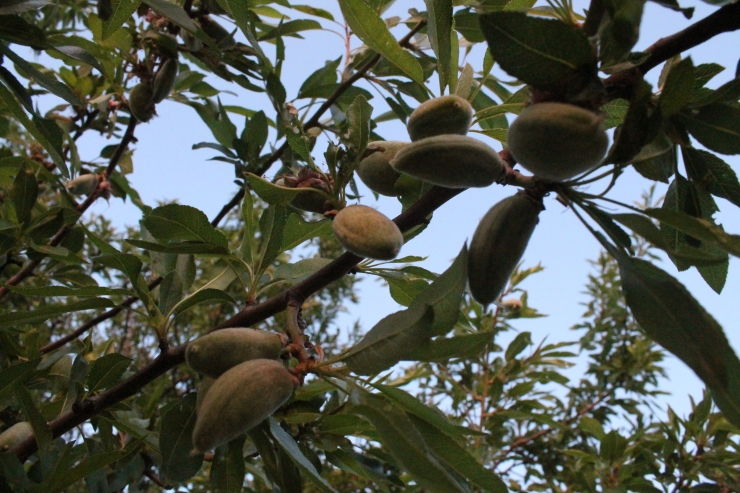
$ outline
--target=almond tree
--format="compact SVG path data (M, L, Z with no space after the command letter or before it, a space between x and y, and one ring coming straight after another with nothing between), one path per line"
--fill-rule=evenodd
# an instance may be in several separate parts
M681 270L695 267L715 292L723 289L731 255L740 256L740 239L714 222L716 196L740 206L740 182L720 155L740 154L740 77L712 90L706 84L724 68L714 63L695 65L681 54L721 33L740 29L740 3L712 1L716 12L636 53L644 0L592 0L585 17L568 2L428 0L414 3L407 18L382 18L391 0L338 0L341 18L316 5L244 0L100 0L93 2L17 0L0 5L0 256L0 490L17 492L179 490L200 491L737 491L740 487L736 449L740 412L740 362L719 324L675 278L658 266L661 251ZM541 268L518 265L544 203L556 200L568 207L604 247L587 282L588 305L571 343L547 344L522 331L502 348L502 333L517 328L517 319L538 317L520 284ZM182 143L234 167L237 188L214 219L188 204L146 205L130 183L137 133L157 125L164 98L188 106L213 135L203 142ZM518 189L484 218L474 238L442 274L422 268L417 257L395 257L403 242L423 241L434 211L473 185ZM281 81L287 38L338 26L346 56L321 66L291 95ZM384 279L400 309L366 330L338 326L338 312L357 299L355 281L371 275ZM708 389L687 418L660 409L663 349L675 355L695 372ZM670 184L662 202L647 193L641 207L620 203L609 192L629 165L650 181ZM88 209L98 200L128 200L141 210L141 226L121 231ZM397 196L402 212L391 221L374 210L356 208L362 181L377 194ZM242 96L240 102L268 101L271 111L222 104L216 84ZM412 143L392 143L383 123L395 119L407 125ZM488 48L480 67L460 60L475 43ZM99 135L101 144L96 157L77 147L82 135ZM195 348L219 347L204 367L195 362ZM588 361L588 370L576 380L566 369L578 361ZM254 336L272 340L246 362ZM657 2L690 18L694 10L668 0ZM662 66L659 88L643 77ZM209 374L214 363L231 367ZM605 131L615 128L609 149Z

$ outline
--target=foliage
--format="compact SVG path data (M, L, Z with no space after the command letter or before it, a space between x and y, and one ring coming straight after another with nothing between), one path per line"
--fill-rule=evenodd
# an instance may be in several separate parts
M201 491L713 491L739 491L737 435L740 424L740 363L719 324L677 280L655 265L659 249L682 271L694 266L713 290L723 290L731 255L740 256L740 237L715 224L716 196L740 206L740 181L719 155L740 154L740 77L712 90L706 85L722 68L715 64L696 65L680 53L722 32L740 29L740 3L719 2L711 16L639 53L633 52L645 2L593 0L584 19L567 2L427 0L415 3L407 18L383 18L389 0L338 0L343 20L316 5L246 0L116 0L44 2L21 0L0 5L0 303L0 432L23 420L30 423L34 435L0 445L0 492L155 491L162 487ZM552 191L605 246L588 281L586 310L572 342L547 344L517 330L517 319L539 317L520 284L541 269L518 266L502 299L491 308L476 303L467 291L467 245L442 274L419 267L417 256L378 263L344 252L332 234L331 217L361 195L354 173L371 141L383 140L383 122L409 119L413 107L438 93L465 97L475 109L474 132L505 145L508 119L530 104L547 101L565 102L601 112L616 137L601 167L560 184L520 174L506 148L500 152L506 171L499 184L514 185L540 197ZM191 453L200 376L184 363L187 343L212 330L246 326L286 333L285 361L301 384L291 399L259 426L206 454ZM178 204L146 205L131 184L136 133L157 124L158 103L165 98L191 108L213 136L193 146L234 167L238 191L213 220L194 207ZM301 39L311 30L332 28L341 25L347 59L327 60L290 95L282 82L287 37ZM403 213L394 220L407 242L423 233L435 210L464 190L438 187L404 175L394 183ZM707 390L688 417L658 415L663 349L679 357L705 382ZM400 309L369 329L341 330L336 317L358 300L354 288L359 275L384 279ZM629 165L648 180L670 184L660 208L649 198L639 207L619 203L607 195ZM130 201L142 211L140 227L120 231L87 209L100 199ZM239 94L268 99L272 111L223 104L214 84ZM460 66L460 50L478 43L488 47L482 67ZM77 150L80 137L95 134L110 141L93 157ZM642 75L663 63L659 87L652 88ZM693 11L668 0L657 2L690 17ZM587 194L583 184L605 184L602 194ZM355 35L364 45L353 51Z

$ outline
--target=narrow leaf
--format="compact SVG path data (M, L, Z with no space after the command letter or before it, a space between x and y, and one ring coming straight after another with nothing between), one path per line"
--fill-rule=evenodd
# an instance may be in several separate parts
M313 465L300 450L294 439L282 429L276 420L269 418L270 431L277 444L284 450L292 461L301 471L305 473L315 486L321 491L329 493L337 493L335 489L320 475Z
M201 467L203 460L203 454L199 453L191 454L193 447L192 434L196 418L195 408L196 394L192 393L186 395L165 413L160 423L160 449L162 457L162 468L166 476L173 481L185 481L197 474Z
M397 41L390 32L384 22L376 12L362 0L339 0L340 7L345 18L353 33L369 47L383 56L407 74L411 79L420 84L424 84L424 78L421 66L415 57L398 45Z

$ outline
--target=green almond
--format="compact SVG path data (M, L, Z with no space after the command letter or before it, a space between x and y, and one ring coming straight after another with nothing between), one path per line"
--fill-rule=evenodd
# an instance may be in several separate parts
M433 184L449 188L487 187L503 176L505 169L501 159L496 151L486 144L471 137L460 135L441 135L416 141L402 149L391 162L392 167L400 172Z
M516 266L520 261L538 221L539 212L544 209L541 199L533 198L525 192L521 191L499 202L490 209L481 220L471 240L468 258L468 277L470 290L474 298L482 304L487 305L497 300L504 290Z
M463 135L467 134L472 122L474 111L470 103L461 97L453 95L448 95L431 99L421 104L410 116L407 123L407 129L411 140L415 141L438 135L455 134Z
M512 124L507 133L507 143L509 151L519 164L539 178L556 182L566 181L594 168L600 163L606 153L608 145L608 138L602 123L603 118L589 110L568 104L547 102L533 105L524 110Z

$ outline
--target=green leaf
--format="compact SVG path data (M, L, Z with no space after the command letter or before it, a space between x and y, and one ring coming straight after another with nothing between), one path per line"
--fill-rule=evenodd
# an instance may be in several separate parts
M682 147L682 154L685 167L690 178L695 182L703 186L711 193L716 196L724 198L740 208L740 183L733 169L726 163L718 157L709 152L688 147Z
M180 6L165 0L147 0L147 4L154 10L165 17L176 25L192 34L197 38L214 50L218 50L217 46L211 38L196 25L185 10Z
M294 35L302 31L322 29L321 25L318 21L307 19L297 19L299 20L290 21L283 23L273 29L258 37L258 41L265 41L274 39L278 37Z
M623 122L628 110L630 103L628 100L622 99L616 99L604 105L602 109L606 116L606 118L603 123L606 130L617 126Z
M474 43L484 42L486 40L481 28L479 20L479 15L468 10L464 9L458 11L454 16L454 29L462 35L467 40Z
M314 72L304 81L299 90L298 94L298 98L312 97L310 93L324 86L332 85L336 84L337 78L337 71L342 58L340 57L333 61L329 61L325 62L325 65Z
M604 162L617 164L629 162L638 155L642 148L656 137L662 120L657 112L651 114L649 110L652 98L652 88L646 81L640 81L633 97L630 101L629 106L623 122L617 129L614 135L614 142Z
M285 205L270 205L263 213L260 219L260 231L262 238L259 266L255 271L255 276L259 276L277 257L282 252L283 234L287 218L287 210Z
M187 241L174 243L162 244L140 240L126 239L126 243L145 250L156 252L176 254L191 254L215 256L228 255L230 254L229 248L199 241Z
M424 0L427 8L428 34L431 46L437 58L437 69L440 86L440 95L444 94L444 90L450 78L449 74L451 70L457 71L457 66L451 67L451 45L452 21L453 9L452 0Z
M36 177L32 170L28 169L25 163L21 165L8 193L8 198L13 205L16 217L18 223L26 225L30 222L32 211L36 203L39 191Z
M4 67L0 66L0 77L12 91L20 102L25 110L32 113L34 111L32 99L29 93L21 82L16 78L14 74Z
M29 119L21 105L17 101L9 90L2 84L0 84L0 100L12 113L22 126L26 128L29 132L43 147L48 153L54 163L66 178L70 178L69 170L55 141L48 136L48 128L40 129L38 125L46 121L34 115L33 120ZM61 134L61 130L56 126L57 131ZM53 121L52 124L56 125Z
M158 305L160 313L168 314L173 307L181 300L184 292L184 285L181 277L177 271L171 271L165 275L159 287L159 301Z
M690 134L709 149L722 154L740 154L740 108L722 104L712 104L701 108L697 111L683 111L680 115L680 119Z
M702 248L696 248L684 243L679 244L676 250L668 246L666 235L657 228L647 217L637 214L612 214L611 217L620 223L628 227L635 233L641 236L655 246L665 251L672 258L686 265L705 266L721 265L724 261L724 254L708 251Z
M423 403L416 397L399 388L387 385L376 383L370 384L382 393L386 397L402 408L408 413L410 413L434 426L436 429L453 436L461 436L478 433L467 428L454 425L448 421L444 414L438 408L431 408Z
M268 418L269 422L270 431L275 441L286 453L292 461L308 478L317 487L319 491L330 493L337 493L335 489L320 475L314 466L305 456L301 451L293 438L281 428L278 422L272 418Z
M103 66L92 54L85 49L79 46L69 45L58 45L53 48L63 55L91 66L97 69L102 74L106 74L105 68Z
M667 77L660 96L659 103L663 116L668 117L680 111L684 106L690 102L694 95L694 90L696 82L695 70L692 62L689 57L676 64L672 65Z
M59 305L53 305L47 306L30 311L25 311L10 313L5 313L0 321L0 328L30 323L37 323L45 321L51 318L62 314L75 312L85 310L101 308L110 308L116 306L113 302L104 298L93 298L77 302Z
M202 289L194 293L190 296L184 299L172 308L172 315L175 317L192 307L198 304L215 301L223 302L224 303L236 304L236 301L229 295L222 290L207 288L206 289Z
M704 96L693 101L691 106L696 107L700 107L718 103L735 102L740 98L740 78L735 78L724 84L715 90Z
M474 334L454 337L450 338L434 339L425 344L420 346L408 356L408 360L413 361L445 361L454 358L472 358L480 355L484 348L492 343L494 334L492 331L483 331Z
M95 262L100 263L107 267L115 269L124 273L134 285L141 271L143 264L136 256L129 254L108 254L99 256L92 258Z
M168 204L155 209L145 216L142 222L149 232L160 241L199 241L213 245L228 248L228 239L210 223L206 215L201 211L193 207L176 204Z
M98 390L109 388L117 383L133 361L119 353L111 353L101 357L91 363L87 383L88 389L91 394Z
M110 0L112 11L112 13L108 20L104 21L102 25L102 39L106 40L119 29L120 29L127 20L134 14L141 2L140 0Z
M363 375L371 375L389 368L412 353L414 349L429 340L434 318L434 312L432 307L419 303L415 303L409 309L390 314L379 321L365 336L361 341L353 346L341 359L353 372Z
M210 476L210 482L215 491L221 493L241 493L245 476L245 461L243 451L244 444L246 439L246 435L242 435L217 448L211 465Z
M715 244L730 254L740 257L740 236L726 233L718 226L713 224L705 219L697 218L676 210L662 209L647 209L644 213L700 241L704 241Z
M519 12L495 12L480 16L480 24L493 57L503 70L522 81L535 87L547 90L568 79L571 85L577 77L594 78L596 71L596 64L590 42L581 29L560 21L531 17ZM572 90L581 90L577 86Z
M159 442L162 459L162 469L166 477L174 481L185 481L197 474L201 467L203 460L203 453L191 453L193 448L192 435L196 419L195 405L196 401L196 393L191 393L186 395L165 413L160 422Z
M14 389L15 385L23 383L25 379L39 364L39 360L34 360L15 364L0 371L0 398L3 398Z
M15 391L18 399L21 403L27 418L33 428L34 436L41 454L43 455L53 439L53 435L51 429L48 425L46 420L43 416L34 402L30 394L26 388L22 386L17 386Z
M430 284L428 288L415 299L412 305L419 304L424 304L432 307L434 311L434 321L432 327L431 336L443 335L455 325L459 317L460 306L467 281L467 259L468 251L465 245L449 268Z
M86 102L81 99L70 89L64 84L51 77L45 75L38 70L4 45L0 44L0 51L36 81L40 85L48 90L52 93L75 106L85 106Z
M720 294L724 287L726 281L729 268L729 257L727 253L715 245L707 243L702 243L700 249L710 254L724 257L724 262L711 265L697 265L697 269L704 280L716 293Z
M345 113L347 118L348 129L347 133L343 136L343 140L347 142L358 154L357 159L359 163L361 155L367 145L370 132L370 122L373 109L364 96L361 95L356 97Z
M610 247L610 252L618 261L622 285L628 305L636 320L649 336L688 365L710 389L716 403L727 419L736 426L740 426L740 360L730 346L721 327L679 282L662 270L646 261L630 258ZM663 213L674 211L659 211Z
M404 72L414 81L420 84L424 84L424 77L422 69L416 58L407 51L400 47L380 16L374 11L362 0L339 0L340 7L347 23L355 35L369 47L380 54Z
M293 264L280 264L275 270L274 279L279 279L294 284L302 281L332 262L332 259L317 257L300 260Z
M27 287L7 286L10 290L24 296L39 297L63 297L70 296L85 297L108 296L128 296L132 295L132 290L121 288L114 288L99 286L70 287L64 286Z
M632 160L632 164L636 171L646 178L656 181L660 181L664 183L668 183L677 165L676 145L661 131L654 140L643 147L640 151Z
M426 421L411 414L409 417L414 426L420 433L426 444L434 454L453 470L462 476L483 489L484 491L498 493L505 493L509 491L505 483L495 474L479 463L461 444Z
M13 43L29 46L37 50L41 50L47 46L47 42L44 33L40 28L29 23L22 17L18 15L0 15L0 39Z
M317 221L306 221L300 215L293 213L288 218L283 233L283 242L281 248L282 251L289 251L308 240L319 237L330 237L332 234L331 220L325 219Z
M426 445L422 437L404 412L391 404L385 398L357 389L350 393L351 411L361 415L370 421L375 428L380 441L383 445L405 470L409 472L420 486L434 493L444 493L465 492L466 488L462 487L439 462L432 454Z
M71 486L75 483L110 465L126 456L128 452L124 450L110 451L92 455L75 466L69 469L64 470L64 472L58 476L51 486L51 491L62 491Z
M608 72L625 60L629 60L630 53L638 39L645 0L626 0L618 3L606 4L607 15L605 15L602 24L598 29L599 39L599 55L602 62L602 70Z
M296 126L285 126L285 136L291 150L299 156L303 160L307 162L311 162L310 148L304 134L300 128Z

